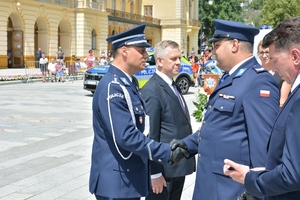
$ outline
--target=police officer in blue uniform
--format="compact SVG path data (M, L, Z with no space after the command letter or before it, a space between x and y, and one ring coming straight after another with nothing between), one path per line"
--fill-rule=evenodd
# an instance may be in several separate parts
M92 158L89 189L95 195L98 200L109 200L113 199L120 200L126 199L135 200L147 195L151 188L150 177L148 162L150 160L162 164L178 162L186 155L184 149L170 151L170 144L156 142L143 134L145 126L145 119L146 113L145 104L136 86L132 81L132 76L145 68L148 55L145 48L152 46L146 42L144 33L145 25L140 25L119 34L114 35L106 39L113 44L114 51L114 60L109 69L107 74L100 80L93 98L93 120L94 138L92 150Z
M300 200L300 161L299 157L300 147L300 133L299 135L300 125L299 121L300 113L300 35L300 17L292 17L284 20L280 23L269 33L264 37L262 45L265 48L269 47L269 54L272 65L272 70L279 73L283 80L292 85L291 92L288 98L279 113L275 121L268 144L268 151L266 164L264 169L253 169L249 170L248 166L244 166L226 159L224 167L224 173L240 183L244 183L247 192L255 196L263 196L263 200ZM232 167L236 170L228 170L228 167Z
M209 42L213 44L213 48L212 54L214 54L217 62L217 66L225 71L217 86L210 96L206 108L201 128L192 135L184 138L181 144L185 143L190 154L198 153L198 160L196 174L196 180L193 198L195 200L203 199L208 200L236 200L244 190L243 185L235 182L231 179L223 174L224 159L229 158L239 163L247 165L251 167L264 166L266 159L266 148L272 125L279 110L279 90L276 81L271 74L259 65L252 53L254 37L259 31L257 28L236 22L224 20L214 20L216 29L213 37Z

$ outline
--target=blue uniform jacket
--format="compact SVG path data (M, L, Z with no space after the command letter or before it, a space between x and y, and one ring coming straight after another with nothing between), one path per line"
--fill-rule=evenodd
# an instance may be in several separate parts
M279 91L277 83L273 76L259 65L254 57L244 63L222 83L218 85L210 96L206 108L201 130L184 139L189 149L190 153L198 153L198 160L196 174L196 180L193 198L195 200L201 199L218 200L222 199L227 200L235 200L245 189L243 185L234 181L223 174L224 159L228 158L238 163L252 167L265 166L266 156L266 149L273 122L279 110Z
M273 127L268 146L268 153L267 157L266 170L261 172L248 172L245 179L245 186L248 192L255 196L265 195L264 200L300 200L300 161L299 157L300 149L300 136L299 132L300 128L300 123L299 119L300 115L300 90L298 85L288 98L277 118Z
M135 86L121 70L111 65L107 74L100 80L93 98L93 118L94 140L92 150L92 159L90 175L90 182L89 186L90 192L104 197L121 198L135 198L147 195L150 190L150 176L148 163L148 159L152 160L159 163L166 164L169 158L170 152L169 144L162 143L158 143L147 137L143 134L145 123L145 112L144 108L145 104L140 94ZM130 96L136 125L134 123L127 103L124 95L125 95L119 84L125 86Z

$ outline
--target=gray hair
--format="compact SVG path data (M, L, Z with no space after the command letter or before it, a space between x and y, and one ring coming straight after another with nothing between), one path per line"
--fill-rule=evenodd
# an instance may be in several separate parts
M154 56L156 60L159 57L165 58L167 53L167 51L165 49L168 47L173 48L171 49L178 48L179 50L179 44L176 42L172 40L164 40L160 42L155 45L154 52Z

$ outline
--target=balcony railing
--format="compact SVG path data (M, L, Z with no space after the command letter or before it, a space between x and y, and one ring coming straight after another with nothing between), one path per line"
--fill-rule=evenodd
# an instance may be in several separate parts
M146 16L135 14L130 13L106 8L107 13L108 11L109 16L117 18L130 20L135 21L148 23L158 25L160 25L160 19L155 18L148 16Z

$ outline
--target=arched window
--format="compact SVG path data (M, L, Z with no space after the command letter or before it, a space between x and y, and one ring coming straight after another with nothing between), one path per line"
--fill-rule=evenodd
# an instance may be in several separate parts
M90 49L96 50L96 37L97 35L95 30L93 28L92 33L91 37L92 35L91 39L92 37L92 42L91 46L92 48Z

